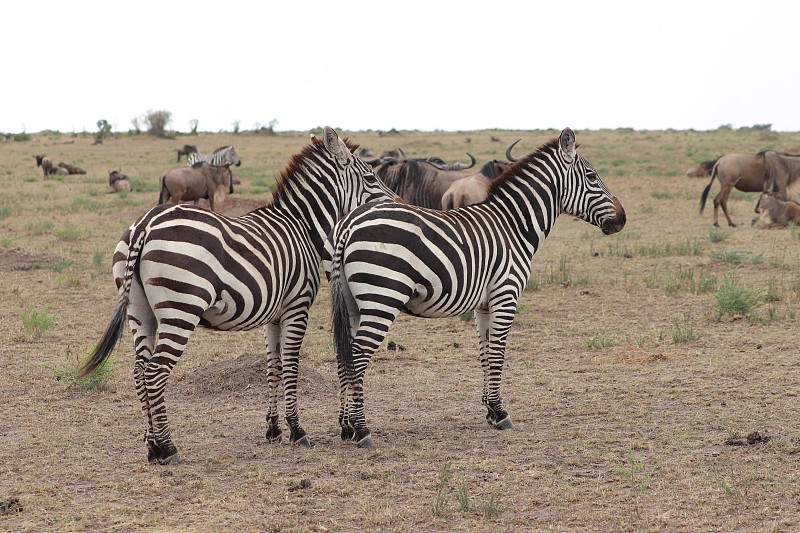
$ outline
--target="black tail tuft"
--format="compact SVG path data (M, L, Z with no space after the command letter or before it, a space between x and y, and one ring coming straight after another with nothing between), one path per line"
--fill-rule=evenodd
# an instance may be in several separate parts
M342 362L348 375L353 375L354 363L352 348L352 333L350 327L350 318L346 300L342 290L342 282L337 268L330 281L332 316L332 329L337 356L337 359Z
M717 175L717 165L715 164L712 170L710 180L708 184L703 191L701 195L700 204L700 214L703 214L704 209L707 199L709 193L713 182Z
M166 187L166 183L165 176L161 176L161 184L158 205L165 203L170 194Z
M78 377L83 378L90 374L106 361L114 349L124 328L127 315L128 297L127 292L121 296L117 307L107 327L90 358L79 371Z

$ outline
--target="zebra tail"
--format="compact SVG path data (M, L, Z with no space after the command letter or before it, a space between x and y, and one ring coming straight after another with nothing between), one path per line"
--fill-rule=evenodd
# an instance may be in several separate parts
M332 258L331 277L329 281L332 313L332 329L338 362L342 362L348 375L353 375L354 361L352 347L352 332L350 326L350 319L346 297L343 290L343 282L341 273L342 267L342 249L346 240L346 235L338 242Z
M118 304L109 323L92 353L87 361L78 372L78 377L82 378L91 374L106 361L114 349L124 329L127 317L127 309L129 302L130 290L134 273L146 234L143 228L137 228L131 235L130 242L134 245L129 248L126 263L125 273L120 293Z
M714 180L717 176L717 165L715 164L712 169L711 178L708 184L703 191L701 195L700 204L700 214L702 215L708 195L710 191L712 184Z
M128 294L124 293L120 298L118 305L108 325L101 338L90 357L78 373L78 377L82 378L91 374L106 361L114 349L121 335L125 325L127 314L128 298Z

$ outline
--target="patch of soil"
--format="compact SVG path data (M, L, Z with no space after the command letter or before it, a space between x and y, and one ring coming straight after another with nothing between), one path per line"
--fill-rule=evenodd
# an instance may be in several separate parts
M242 392L251 388L267 390L267 362L265 353L258 354L243 354L234 359L224 360L199 367L183 375L176 380L176 386L187 392L205 395L217 393ZM299 379L299 383L307 392L324 381L321 371L307 361L306 364L301 364Z
M63 260L59 258L45 254L28 252L19 248L11 249L0 249L0 271L9 271L30 270L40 268L45 268L50 264L58 263Z

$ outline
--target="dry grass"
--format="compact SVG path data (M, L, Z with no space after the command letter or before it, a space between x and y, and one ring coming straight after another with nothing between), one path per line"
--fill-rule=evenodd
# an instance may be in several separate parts
M792 232L750 228L755 195L736 194L729 203L738 226L724 239L710 238L710 208L702 218L697 214L699 195L707 181L682 176L690 164L727 152L771 148L800 153L800 133L577 131L582 150L625 204L629 222L624 232L610 237L564 215L534 261L534 274L509 340L503 391L516 428L500 433L486 425L480 401L481 376L471 324L457 318L436 321L401 317L390 332L390 340L406 349L377 353L366 379L367 417L378 447L368 452L338 440L337 392L325 286L314 306L301 364L301 418L316 445L312 450L264 443L266 393L261 332L223 333L201 330L195 334L167 389L172 432L184 462L173 467L148 466L142 438L144 423L131 381L132 355L127 340L116 351L117 366L105 388L90 391L56 380L52 368L65 366L97 340L117 301L109 269L111 252L126 226L155 203L158 174L174 165L175 149L185 141L122 136L97 147L81 136L36 136L28 143L0 143L0 338L0 369L4 422L0 429L0 529L20 531L116 530L380 531L615 530L733 531L800 529L800 423L797 409L800 378L796 314L800 300L800 241ZM306 134L268 136L217 134L190 138L203 151L234 142L242 159L242 187L221 206L224 213L239 215L265 200L274 177L307 141ZM481 160L502 156L507 143L521 136L523 150L531 150L558 132L483 131L455 133L350 133L353 140L378 152L401 146L411 155L433 155L462 160L467 149ZM766 295L747 316L719 316L716 293L728 273L747 289ZM89 174L44 182L31 155L39 153L88 168ZM47 306L56 323L37 338L24 329L21 314ZM141 190L122 196L107 193L107 170L121 167ZM692 338L674 342L676 324L692 331Z

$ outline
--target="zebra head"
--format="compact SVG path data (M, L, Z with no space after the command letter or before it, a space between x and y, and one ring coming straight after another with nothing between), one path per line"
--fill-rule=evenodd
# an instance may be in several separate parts
M356 207L368 202L382 200L397 200L397 195L383 183L371 166L354 153L355 147L351 149L346 142L341 139L333 128L325 126L323 136L323 142L326 149L333 157L336 167L335 187L340 218Z
M562 211L577 217L598 227L607 235L619 232L626 224L626 214L619 200L604 183L592 165L576 152L575 133L569 128L565 128L559 136L557 153L565 170L565 178L561 196L561 207Z
M236 152L236 145L227 146L217 150L213 155L220 163L219 166L231 165L240 166L241 162Z

